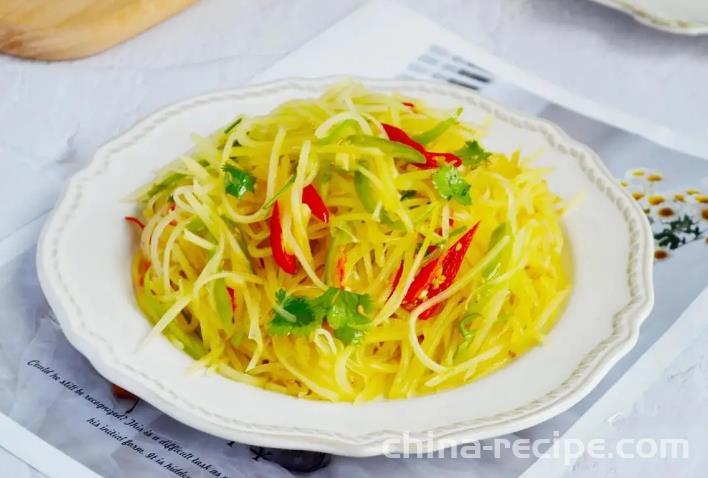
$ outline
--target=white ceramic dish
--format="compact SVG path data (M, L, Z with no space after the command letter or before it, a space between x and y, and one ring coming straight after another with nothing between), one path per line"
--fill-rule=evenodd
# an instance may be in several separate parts
M128 389L176 419L201 430L235 441L274 447L319 450L359 457L408 448L412 439L423 439L426 450L511 432L536 424L565 410L590 391L614 363L635 344L640 325L652 307L652 239L643 212L617 184L592 150L570 139L555 125L510 111L467 90L441 83L365 80L367 86L378 90L403 92L444 107L464 106L467 121L493 120L484 146L499 151L543 152L539 163L554 168L548 179L553 190L567 198L582 190L586 199L565 221L573 264L574 289L562 317L543 346L539 346L498 373L463 387L420 398L353 405L302 400L237 383L215 375L185 375L185 370L193 361L161 337L138 349L150 327L137 308L132 295L129 267L135 233L121 219L135 210L124 198L152 178L155 171L190 147L190 133L209 133L240 113L264 113L285 100L318 94L336 79L288 80L202 96L165 108L98 150L92 163L72 179L43 231L38 250L38 268L42 287L68 338L106 378Z
M596 2L624 12L632 16L638 21L648 26L673 33L687 35L695 35L708 34L708 3L704 0L592 0Z

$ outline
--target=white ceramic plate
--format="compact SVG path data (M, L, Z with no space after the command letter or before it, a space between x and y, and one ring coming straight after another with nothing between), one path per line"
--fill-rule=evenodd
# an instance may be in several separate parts
M592 0L598 3L617 9L631 15L638 21L651 27L677 34L692 35L708 34L708 1L704 0Z
M467 90L439 83L365 80L366 85L377 90L402 92L444 107L464 106L464 118L475 123L492 117L490 133L484 140L486 148L509 153L518 148L528 153L542 151L539 164L553 167L549 179L552 189L565 198L582 191L586 198L564 222L572 257L574 287L565 311L543 346L536 348L493 376L456 389L420 398L359 404L317 402L295 398L230 381L217 375L185 375L185 370L193 361L161 337L138 349L150 328L133 300L129 270L135 234L121 219L135 208L123 198L153 178L154 172L190 147L190 133L210 133L240 113L263 114L284 101L298 97L316 96L335 79L315 80L289 80L202 96L179 103L155 114L98 150L92 163L72 179L43 232L37 253L41 285L69 340L81 351L103 376L138 395L174 418L201 430L231 440L272 447L319 450L347 455L364 456L405 449L412 439L424 439L425 450L516 431L557 415L582 398L635 343L641 323L652 307L652 242L646 219L637 205L617 184L592 150L570 139L555 125L510 111Z

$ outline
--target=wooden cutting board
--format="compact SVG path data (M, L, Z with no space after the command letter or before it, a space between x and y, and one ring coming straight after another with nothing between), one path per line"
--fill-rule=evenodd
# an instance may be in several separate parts
M0 52L27 58L46 60L63 60L79 58L95 54L134 36L184 9L197 0L0 0Z

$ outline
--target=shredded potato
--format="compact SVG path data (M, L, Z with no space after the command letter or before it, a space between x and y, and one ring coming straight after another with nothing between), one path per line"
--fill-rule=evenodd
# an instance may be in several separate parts
M151 337L162 334L201 365L234 380L302 398L352 402L417 396L464 384L501 368L541 341L558 316L571 287L562 260L564 245L560 219L566 205L548 189L542 168L536 168L517 151L509 156L485 151L478 142L483 128L461 122L460 111L441 111L413 98L368 91L358 83L343 83L317 98L289 101L263 117L242 117L207 137L195 137L195 148L159 173L157 180L136 194L144 224L131 270L137 303L154 326ZM392 124L423 144L418 148L387 135ZM306 194L311 186L327 208L326 222ZM411 299L429 264L438 264L424 289ZM457 253L461 262L453 274L446 261ZM273 240L282 240L282 252L274 251ZM332 306L339 298L345 312Z

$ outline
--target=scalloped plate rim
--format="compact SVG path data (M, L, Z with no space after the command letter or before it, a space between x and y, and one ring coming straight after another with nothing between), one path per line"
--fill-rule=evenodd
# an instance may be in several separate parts
M590 0L596 3L622 12L630 16L636 21L646 26L670 33L691 36L708 35L708 22L702 21L698 22L686 20L665 18L658 12L654 12L637 7L631 6L631 1L623 0Z

